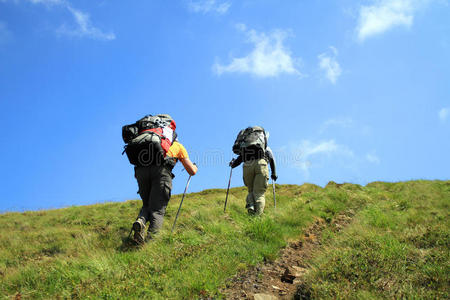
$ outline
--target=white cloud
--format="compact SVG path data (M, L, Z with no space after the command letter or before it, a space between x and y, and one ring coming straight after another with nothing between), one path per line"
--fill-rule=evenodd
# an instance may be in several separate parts
M379 158L375 153L376 152L369 152L371 153L367 153L366 156L367 161L369 161L371 163L378 164L380 163L380 159Z
M320 154L325 154L329 155L333 153L341 153L346 154L352 156L354 153L345 146L339 145L333 140L324 141L319 143L315 143L308 140L303 140L300 144L299 149L302 154L305 158L313 155Z
M192 12L207 14L205 13L214 12L220 14L224 14L227 12L231 5L231 3L227 1L219 2L221 1L211 0L203 0L201 1L190 1L189 4L189 8Z
M334 139L333 139L316 142L309 140L303 140L299 143L293 146L287 147L289 150L289 159L287 161L290 167L300 170L307 179L313 169L335 169L336 167L340 170L352 170L353 173L358 173L359 167L364 164L380 164L381 160L377 155L375 150L369 152L364 155L355 153L352 149L345 145L337 143Z
M102 40L113 40L116 38L114 33L106 33L95 27L91 24L89 15L79 10L75 9L68 5L67 8L71 13L74 18L77 25L75 29L69 29L64 25L57 31L59 34L63 34L71 36L82 37L88 37L93 39Z
M324 122L320 128L318 132L322 133L329 129L327 128L333 127L350 128L352 127L354 123L353 119L349 118L332 118L334 119L330 119Z
M418 9L421 3L427 2L427 0L376 0L372 5L366 6L361 6L359 13L359 17L357 29L358 39L362 41L369 37L383 33L396 26L404 26L408 28L412 25L415 11Z
M57 31L58 34L80 37L85 37L98 40L113 40L116 38L114 33L106 33L92 25L89 14L82 11L78 9L73 8L70 2L66 0L25 0L33 4L44 5L48 7L58 6L68 10L73 17L76 25L74 28L69 28L65 25L61 26ZM16 0L14 2L18 3L20 1ZM4 3L8 0L3 0Z
M238 23L237 28L246 33L248 38L248 42L254 44L254 49L246 56L238 58L232 58L232 62L227 65L222 65L218 63L213 65L213 70L219 75L227 72L231 73L236 72L245 73L249 73L259 77L275 77L283 73L297 75L303 75L295 68L294 59L291 55L290 51L283 44L283 42L288 35L286 31L276 30L268 34L264 33L259 33L254 30L247 30L246 26Z
M339 156L354 157L353 151L346 146L337 144L334 140L323 141L318 143L313 142L308 140L302 140L298 146L294 147L293 153L300 153L300 159L295 162L295 166L299 168L304 172L306 176L309 176L309 170L313 165L312 160L319 160L324 157Z
M325 76L331 83L335 84L339 76L341 75L342 71L340 66L336 58L338 53L337 49L334 47L330 47L332 53L323 53L318 56L319 62L319 68L323 71L325 72Z
M445 122L450 115L450 108L443 108L439 111L438 116L439 114L439 120L440 118L441 122Z

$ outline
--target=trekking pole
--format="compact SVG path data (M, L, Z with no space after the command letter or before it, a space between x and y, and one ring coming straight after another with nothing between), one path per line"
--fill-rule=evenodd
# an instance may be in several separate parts
M189 184L192 176L190 175L187 182L183 195L181 200L180 205L177 212L176 217L171 230L171 234L172 234L174 230L176 225L177 219L179 215L183 201L185 197Z
M273 179L272 180L273 194L274 204L274 208L276 208L276 200L275 187L275 183Z
M231 180L233 167L232 169L231 167L230 174L227 190L226 197L224 207L224 212L225 214L227 204L227 200L229 192L229 191Z

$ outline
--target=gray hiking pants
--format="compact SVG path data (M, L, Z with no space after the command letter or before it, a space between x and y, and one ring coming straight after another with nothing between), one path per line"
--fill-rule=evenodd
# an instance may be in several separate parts
M135 177L137 180L139 188L139 193L143 202L143 205L139 214L138 217L144 220L144 225L148 220L149 224L148 231L152 233L157 233L160 228L162 227L163 219L171 194L172 184L172 179L171 172L164 166L151 165L146 167L135 167Z

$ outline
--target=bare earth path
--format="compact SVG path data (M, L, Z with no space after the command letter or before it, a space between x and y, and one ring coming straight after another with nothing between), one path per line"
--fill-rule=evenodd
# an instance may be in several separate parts
M339 231L350 222L354 212L351 210L338 215L328 224L324 220L319 218L315 220L314 224L310 226L299 240L291 243L282 250L279 258L272 262L267 262L256 266L244 272L233 277L221 291L227 299L253 299L257 300L280 299L293 299L294 297L298 299L309 299L308 293L301 291L302 279L309 270L307 261L312 258L321 245L321 234L324 229L328 228L334 231Z

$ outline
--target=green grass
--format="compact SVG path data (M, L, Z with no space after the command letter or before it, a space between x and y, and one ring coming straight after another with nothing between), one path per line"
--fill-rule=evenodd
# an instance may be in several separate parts
M226 215L223 211L225 190L208 190L187 195L173 235L169 234L180 200L180 195L172 197L168 207L163 230L153 241L138 249L124 243L141 204L138 200L45 211L0 214L0 297L10 299L18 293L25 299L72 298L99 298L196 299L200 297L223 297L218 291L232 275L260 262L274 260L282 247L292 240L298 239L304 230L319 216L329 222L338 212L353 209L357 214L351 226L339 235L329 231L324 235L327 246L314 262L317 269L309 275L310 288L316 297L395 297L399 295L423 297L443 297L448 294L449 261L448 210L450 195L449 182L436 181L432 182L421 181L390 184L377 182L366 187L349 184L338 186L332 183L323 189L314 185L277 185L277 210L273 209L272 190L267 191L265 215L261 218L249 217L244 208L246 191L242 188L231 189Z
M448 299L450 284L450 237L449 226L450 182L438 182L416 181L392 184L388 183L370 183L365 189L370 199L365 207L354 217L354 221L341 233L327 233L325 246L312 261L313 271L309 273L304 288L311 293L314 298L378 299L382 298L429 299Z

